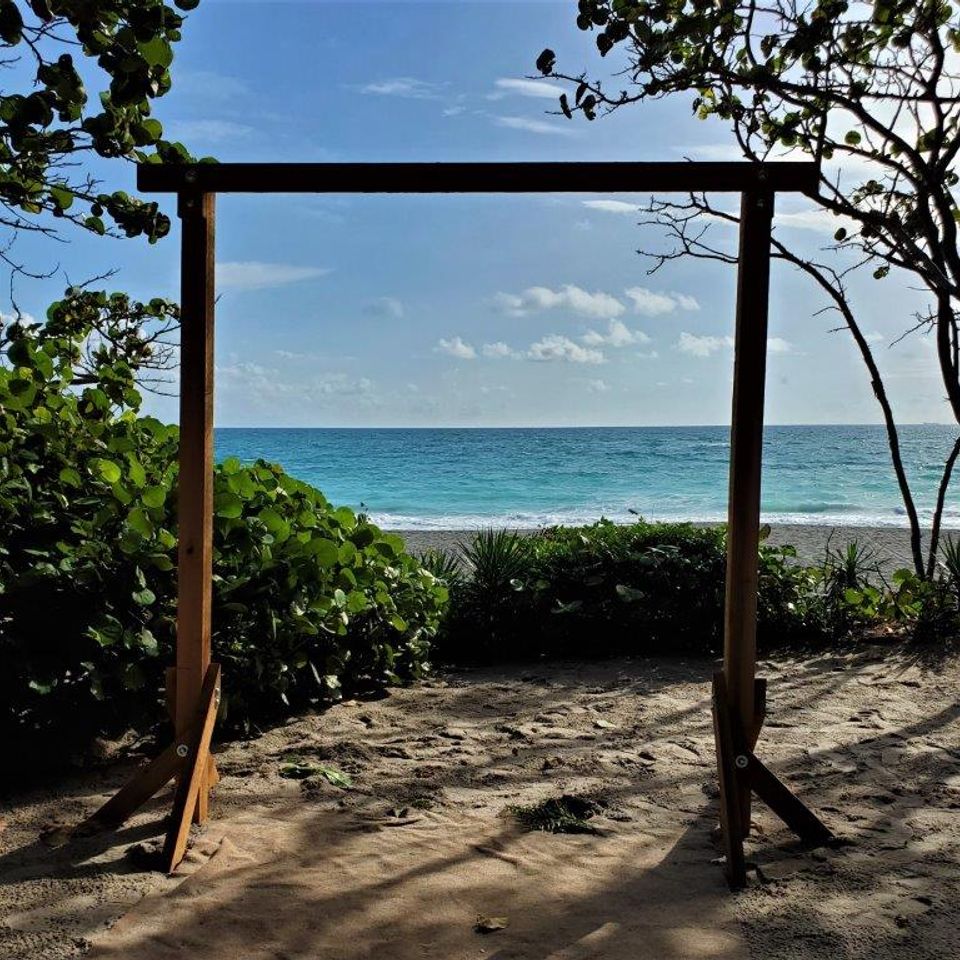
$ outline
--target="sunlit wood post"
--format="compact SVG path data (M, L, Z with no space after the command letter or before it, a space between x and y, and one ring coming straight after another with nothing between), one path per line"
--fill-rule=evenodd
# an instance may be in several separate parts
M766 369L771 230L774 193L762 188L743 192L741 202L730 457L727 560L724 633L724 671L730 707L739 729L735 733L748 749L753 749L756 711L755 696L758 561L765 378ZM750 793L747 789L742 796L742 824L744 836L749 831Z
M180 403L178 601L174 717L178 743L187 737L196 720L201 692L211 657L213 459L215 199L212 193L186 189L179 194L178 212L182 222L181 267ZM200 823L207 818L209 783L205 773L193 817Z

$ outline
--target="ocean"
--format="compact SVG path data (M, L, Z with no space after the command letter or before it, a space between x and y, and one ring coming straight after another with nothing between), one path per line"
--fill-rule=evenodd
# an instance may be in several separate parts
M216 432L216 458L235 456L247 463L260 457L281 464L291 474L320 488L331 502L368 512L379 525L394 529L468 529L486 526L530 527L593 522L601 516L624 523L637 514L653 520L725 520L729 447L728 427L706 427L333 429L219 428ZM775 426L766 428L762 504L764 519L769 523L862 526L902 526L906 523L882 426ZM945 425L903 426L901 436L904 460L922 518L930 518L943 463L957 430ZM960 479L947 499L944 526L960 529Z

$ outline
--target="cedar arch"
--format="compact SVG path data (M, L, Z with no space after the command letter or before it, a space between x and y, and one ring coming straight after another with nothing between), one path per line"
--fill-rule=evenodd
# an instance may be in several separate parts
M756 627L762 439L770 272L770 243L774 198L778 192L813 193L818 181L817 165L809 162L749 163L552 162L548 163L241 163L139 166L138 189L147 192L177 193L181 221L181 384L180 389L179 582L176 664L168 674L175 740L93 816L101 824L120 823L173 777L177 779L172 818L164 849L164 865L171 871L183 858L190 822L207 820L209 791L218 778L210 747L219 696L220 670L211 660L214 279L215 197L217 193L608 193L727 192L741 195L730 464L723 667L713 678L713 711L727 876L732 888L745 883L743 841L749 829L751 797L755 792L805 841L824 844L833 838L827 827L753 754L765 713L765 681L756 678Z

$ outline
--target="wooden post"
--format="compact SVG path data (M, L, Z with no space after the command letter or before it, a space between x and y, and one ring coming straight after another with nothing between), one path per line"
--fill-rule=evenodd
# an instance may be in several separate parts
M213 465L214 281L215 197L210 193L186 191L179 195L179 212L182 222L181 261L181 315L178 600L175 691L174 703L176 738L182 740L196 721L201 691L211 660ZM194 813L197 823L206 820L208 809L209 779L205 774Z
M724 640L724 672L728 697L740 741L752 745L755 717L756 628L763 419L767 343L771 229L774 193L763 188L742 193L736 314L735 353L731 432ZM742 793L742 836L750 830L750 791Z

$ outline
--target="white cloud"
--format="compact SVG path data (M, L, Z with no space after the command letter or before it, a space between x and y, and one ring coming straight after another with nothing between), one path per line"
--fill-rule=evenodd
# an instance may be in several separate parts
M680 351L698 357L708 357L725 347L732 348L734 344L733 338L728 336L722 337L707 335L699 336L682 331L676 345Z
M515 94L528 97L541 98L556 100L564 91L564 87L544 81L527 79L499 78L495 82L496 91L488 96L488 99L495 100L501 99L508 94Z
M508 345L501 341L496 341L498 342L483 344L481 351L484 357L496 359L499 358L506 358L515 356L514 350Z
M549 335L531 345L526 355L531 360L547 362L564 362L588 364L600 364L606 361L601 351L582 346L565 336L559 335Z
M700 305L696 298L690 295L685 294L672 291L670 295L681 309L693 311L699 311Z
M38 322L32 313L26 312L22 312L11 314L7 314L0 311L0 326L4 327L10 324L17 323L21 323L25 325L31 325Z
M626 215L639 213L640 209L638 205L619 200L609 199L598 199L594 200L586 200L582 201L583 206L593 210L616 214Z
M812 207L806 209L790 212L783 212L779 211L775 213L774 221L777 226L803 230L832 235L842 227L848 230L856 229L857 225L851 219L835 215L831 212L821 207Z
M581 338L586 345L596 347L605 345L617 348L632 345L640 345L650 342L650 337L641 331L629 329L622 321L615 319L610 319L606 334L591 330Z
M499 126L539 134L568 136L574 134L577 130L571 125L565 125L561 123L516 116L494 116L494 122Z
M680 351L696 357L709 357L723 348L732 349L734 345L734 339L728 335L723 337L708 335L698 336L682 331L676 345ZM770 337L767 342L767 348L770 353L784 354L793 352L794 348L792 343L783 338L777 337Z
M218 143L245 138L254 132L254 128L248 125L228 120L202 119L181 121L170 125L176 137L185 141L198 141L208 143Z
M871 331L873 332L866 333L864 337L868 343L877 343L883 341L885 338L883 334L876 331Z
M657 316L673 312L678 309L692 311L699 310L699 302L693 297L682 293L653 291L638 286L630 288L625 291L628 298L632 301L634 310L638 313L648 316Z
M372 316L384 317L392 319L401 319L404 315L404 308L402 303L399 299L387 296L383 296L366 302L363 306L363 312Z
M519 294L498 293L493 300L501 309L513 316L524 316L535 311L559 308L568 309L583 316L600 319L619 316L625 312L625 307L616 297L601 291L589 292L570 283L556 290L540 286L527 288Z
M725 142L721 143L680 146L674 147L675 152L694 160L705 161L744 161L744 154L739 145L733 142Z
M610 391L611 387L602 379L595 379L586 381L587 390L592 393L605 393Z
M245 361L237 361L230 364L216 367L216 376L220 387L224 392L242 396L257 404L282 401L288 404L293 401L308 403L335 396L357 396L368 397L373 393L374 383L367 378L353 378L344 373L333 372L314 375L305 380L292 380L276 369Z
M395 77L371 82L359 87L362 93L386 96L391 96L414 99L434 99L438 95L436 85L422 80L410 77Z
M442 110L442 115L445 117L452 117L460 115L466 111L466 107L459 105L447 107Z
M216 279L218 288L245 291L275 287L321 277L331 272L328 268L323 268L257 261L230 261L216 264Z
M191 100L198 98L229 100L247 95L249 91L247 85L237 77L206 70L181 70L177 70L174 88L176 92L189 96Z
M435 348L435 352L447 354L458 359L469 360L476 359L477 355L475 348L470 344L466 342L459 336L448 339L440 339Z

